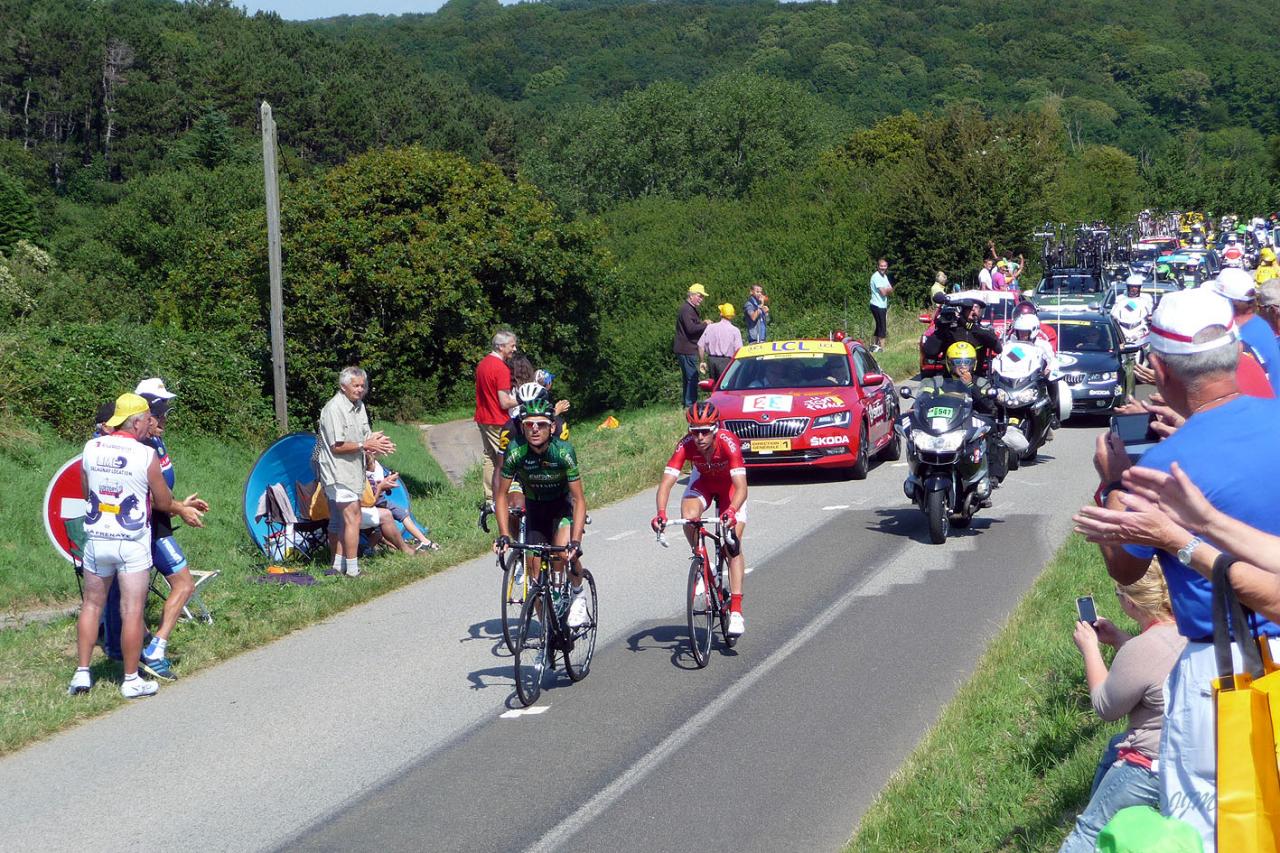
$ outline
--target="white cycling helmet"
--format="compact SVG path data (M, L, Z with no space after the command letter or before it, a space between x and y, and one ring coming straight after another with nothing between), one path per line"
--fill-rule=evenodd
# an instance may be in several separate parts
M537 382L527 382L518 387L515 394L517 401L520 405L526 404L536 399L542 399L546 397L546 388Z
M1027 313L1018 316L1013 323L1012 328L1015 333L1020 332L1028 332L1033 338L1040 328L1040 322L1038 318L1035 314Z

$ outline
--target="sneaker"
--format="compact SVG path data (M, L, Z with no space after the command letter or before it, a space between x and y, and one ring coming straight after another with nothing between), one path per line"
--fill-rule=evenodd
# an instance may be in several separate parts
M415 553L421 553L425 551L440 551L440 545L431 540L427 539L419 543L415 549Z
M138 677L138 678L126 680L121 684L120 691L122 696L127 699L137 698L154 695L158 689L157 682L148 680Z
M588 610L587 597L583 592L579 592L572 595L572 599L566 622L569 628L576 628L584 626L590 621Z
M730 613L728 627L727 631L728 635L737 637L745 633L745 621L741 613L736 611Z
M349 568L345 570L345 575L348 577L360 577L362 573L358 567L353 570Z
M74 674L68 689L68 695L72 696L89 692L91 688L92 684L90 673L86 671L77 670Z
M881 352L883 348L881 346L873 344L870 348L870 353L876 353Z
M139 666L146 674L154 678L167 682L176 681L177 677L173 671L169 660L164 657L153 659L149 659L144 656L140 659Z

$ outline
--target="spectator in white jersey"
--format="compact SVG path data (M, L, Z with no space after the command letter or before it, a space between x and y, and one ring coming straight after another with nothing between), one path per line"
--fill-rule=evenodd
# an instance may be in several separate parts
M151 565L151 509L178 514L188 526L201 527L201 512L195 507L174 501L162 474L158 457L151 448L141 443L152 427L148 402L136 393L117 397L114 414L105 423L112 433L89 440L82 453L82 489L86 503L83 600L77 627L78 666L68 688L71 695L87 692L92 687L89 666L109 585L114 576L121 588L122 638L124 680L120 689L126 699L155 694L157 682L140 678L137 671L142 649L143 614Z

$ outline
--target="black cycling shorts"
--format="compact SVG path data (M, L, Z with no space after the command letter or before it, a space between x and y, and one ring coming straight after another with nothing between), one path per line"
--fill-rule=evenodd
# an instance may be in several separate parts
M531 544L555 545L555 534L559 528L572 524L573 506L571 501L566 497L550 501L536 501L526 496L526 543Z

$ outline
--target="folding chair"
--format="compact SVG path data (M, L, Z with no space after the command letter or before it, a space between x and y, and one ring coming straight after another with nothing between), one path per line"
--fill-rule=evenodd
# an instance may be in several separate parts
M263 514L258 517L267 525L267 550L270 557L282 560L292 546L306 559L312 559L321 550L327 548L327 536L328 520L300 519L284 485L279 483L272 483L268 487L264 496Z

